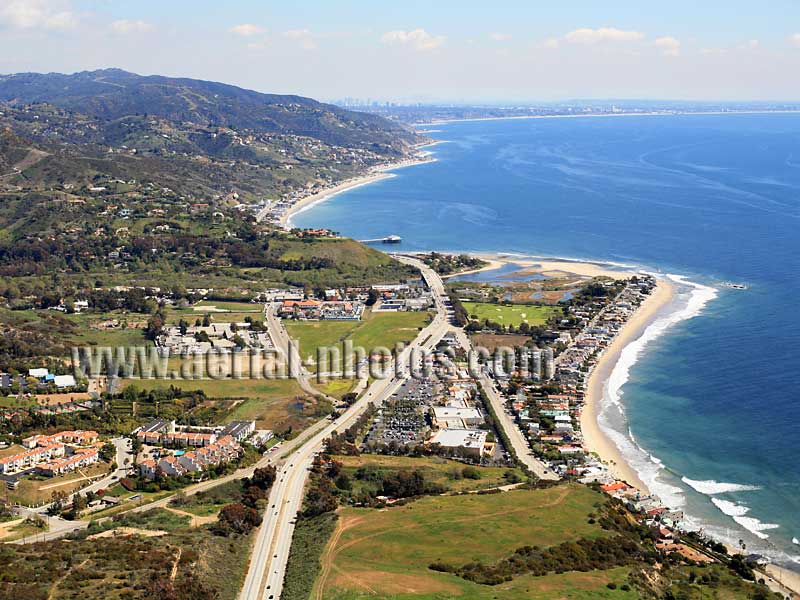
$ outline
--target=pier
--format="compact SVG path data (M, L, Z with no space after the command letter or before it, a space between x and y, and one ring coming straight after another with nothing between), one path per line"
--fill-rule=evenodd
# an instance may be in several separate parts
M400 236L392 234L382 238L369 239L363 240L358 240L362 243L381 243L394 244L399 243L403 240Z

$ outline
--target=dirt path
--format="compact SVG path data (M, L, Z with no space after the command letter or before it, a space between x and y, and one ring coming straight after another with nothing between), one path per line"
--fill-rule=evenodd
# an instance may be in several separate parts
M21 160L12 166L12 172L0 175L0 179L17 175L26 169L32 166L49 156L49 153L36 149L30 149L27 155Z
M206 516L199 516L192 513L167 506L166 510L178 515L187 516L192 519L191 527L197 527L217 521L218 513Z
M337 522L337 526L336 530L326 546L321 559L322 570L312 595L317 600L323 600L323 596L328 577L332 568L336 569L338 572L342 573L333 563L336 554L338 554L336 547L340 538L344 531L358 524L363 521L363 517L355 517L346 520L340 516ZM361 587L365 587L371 593L375 596L376 592L360 580L351 579Z
M171 571L170 577L170 581L174 581L177 575L179 563L182 555L182 548L178 546L177 551L177 555L173 564Z
M60 487L67 485L74 484L82 481L102 478L102 475L90 476L83 475L82 477L76 478L61 482L58 482L42 486L39 489L40 491Z
M75 567L72 567L66 571L66 573L61 577L54 581L48 592L47 600L52 600L56 591L57 587L68 577L71 572L73 568L80 568L84 566L90 559L86 559Z
M340 517L336 530L330 540L321 558L322 570L313 593L314 600L323 600L323 594L327 580L332 569L336 571L376 596L377 592L358 579L351 577L345 572L339 569L334 563L337 556L340 552L374 537L378 537L394 531L405 530L419 527L423 524L408 524L371 533L352 540L337 548L341 535L347 530L361 523L365 517L354 517L346 520ZM522 513L526 513L541 508L548 508L562 504L571 490L566 485L555 498L546 502L533 507L526 506L515 509L467 516L450 521L450 523L464 523L495 516ZM512 484L515 488L518 484Z

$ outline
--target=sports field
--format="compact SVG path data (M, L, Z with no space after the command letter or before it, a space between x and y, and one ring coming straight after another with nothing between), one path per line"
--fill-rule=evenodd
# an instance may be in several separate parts
M337 527L322 557L322 569L311 597L316 599L355 600L365 598L419 599L428 600L455 597L483 600L518 600L533 598L551 599L575 597L610 598L634 598L636 593L606 588L609 581L620 585L626 580L627 568L587 573L571 573L541 577L523 576L496 586L475 584L451 574L431 570L427 566L436 561L459 565L474 561L488 563L507 556L522 545L550 546L564 541L607 535L598 525L589 523L589 515L603 496L583 486L569 484L541 490L515 490L498 494L425 497L407 505L383 510L352 508L341 509Z
M563 314L560 307L537 305L511 305L471 302L462 302L463 306L471 319L476 319L480 321L488 320L504 325L512 325L516 327L524 322L531 326L543 326L551 316Z

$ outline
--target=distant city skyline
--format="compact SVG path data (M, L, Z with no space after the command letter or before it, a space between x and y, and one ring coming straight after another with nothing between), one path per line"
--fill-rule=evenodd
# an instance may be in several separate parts
M0 0L0 72L73 72L114 66L143 74L158 74L214 80L266 92L299 94L327 100L357 98L399 102L522 103L582 98L799 101L800 93L800 3L792 0L776 0L765 5L740 0L699 2L681 0L653 6L626 0L610 4L579 0L557 5L526 2L407 2L382 5L364 0L339 2L309 1L301 8L282 3L246 1L222 4L206 0L128 3L112 0Z

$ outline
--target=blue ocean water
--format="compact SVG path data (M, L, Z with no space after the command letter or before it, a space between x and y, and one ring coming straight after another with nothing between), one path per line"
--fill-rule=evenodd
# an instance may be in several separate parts
M614 376L625 411L614 413L612 397L603 424L618 431L626 453L654 491L685 510L691 522L735 543L742 539L750 550L760 550L789 563L800 554L800 403L800 315L800 116L787 114L641 116L457 122L437 126L429 135L442 142L430 148L437 162L396 170L396 177L348 191L295 216L295 226L326 226L360 240L398 233L403 239L400 249L493 251L614 261L680 276L679 299L643 347L634 348ZM746 283L747 291L731 290L718 285L722 280Z

